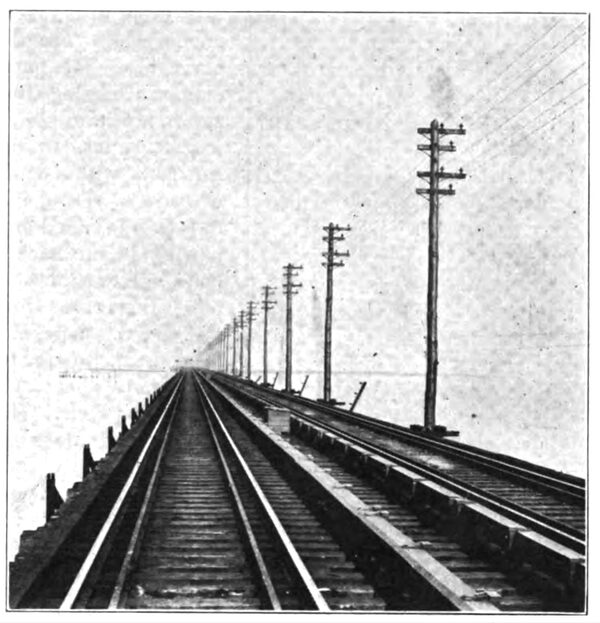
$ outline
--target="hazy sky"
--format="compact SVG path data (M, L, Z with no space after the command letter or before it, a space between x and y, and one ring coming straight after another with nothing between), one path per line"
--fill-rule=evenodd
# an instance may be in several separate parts
M483 376L478 392L486 393L486 378L507 373L506 390L519 392L520 379L534 380L554 409L571 408L574 418L584 419L587 270L587 20L585 15L300 15L36 13L18 12L11 17L10 133L11 360L17 377L34 366L49 370L93 366L167 366L208 342L266 283L281 286L282 266L289 261L304 264L302 292L295 298L295 368L320 369L325 276L321 261L323 227L330 221L353 226L342 248L352 252L344 268L335 272L334 369L407 372L424 372L428 204L415 194L417 170L428 167L416 129L437 118L448 126L464 123L468 135L456 138L457 153L442 156L448 170L464 166L469 178L456 184L457 196L442 199L439 296L440 374ZM273 366L281 354L283 305L273 311Z

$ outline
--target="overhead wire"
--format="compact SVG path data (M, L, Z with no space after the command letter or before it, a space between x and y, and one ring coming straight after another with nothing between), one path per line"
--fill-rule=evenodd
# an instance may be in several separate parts
M498 108L499 104L536 77L544 70L563 55L584 37L585 33L581 34L555 54L548 58L551 53L558 48L578 30L587 24L586 20L579 23L538 57L519 70L511 79L507 85L508 89L486 112L475 117L475 121L482 119ZM585 66L587 62L583 62L558 80L531 101L524 104L519 110L512 112L501 120L498 130L504 128L521 114L559 86L563 84L573 75ZM527 45L511 62L507 64L491 82L486 92L523 59L537 45L542 41L555 29L559 22L555 20L547 29ZM581 84L564 97L533 117L536 119L555 107L586 86L586 84ZM537 68L515 87L510 88L510 84L515 82L542 59L549 59ZM488 143L499 131L488 133L476 141L475 145ZM413 171L401 182L401 186L414 180L415 171ZM405 201L415 193L411 183L411 188L401 201ZM464 166L468 167L478 155L470 157ZM476 98L471 105L475 107L481 98ZM561 117L566 111L555 116ZM505 147L493 153L501 152Z
M559 105L570 96L588 86L587 82L578 85L566 95L566 96L552 104L538 113L528 120L528 123L538 118L545 113ZM494 131L487 134L480 139L473 145L470 147L472 148L476 145L481 145L472 156L471 161L481 155L484 147L491 141L494 136L500 132L500 127ZM509 119L506 123L507 123L515 118L522 112L532 104L530 103ZM517 132L522 130L521 127Z
M484 92L483 96L488 101L493 98L495 94L492 91L492 87L508 70L525 57L527 53L547 36L558 24L558 20L555 20L549 29L545 30L542 35L538 37L521 52L519 52L511 62L507 64L503 70L491 80ZM464 114L468 114L468 110L470 106L475 107L479 105L480 96L472 99Z
M550 124L556 121L574 107L579 104L585 102L587 98L584 96L576 101L559 113L553 117L541 126L535 128L521 137L521 140L544 129Z
M491 84L495 83L517 63L522 60L524 56L546 37L558 24L558 20L555 20L544 32L528 44L526 46L519 54L517 54L513 60L507 64L493 80ZM409 183L413 180L413 174L406 177L402 184ZM407 198L412 195L412 188L411 191L404 197ZM569 32L571 32L582 25L580 24ZM475 103L471 105L477 105L476 101L480 98L475 98ZM561 41L568 37L570 33L565 37ZM522 74L524 70L520 72Z
M573 75L582 68L586 66L588 62L584 61L561 78L535 98L523 106L517 111L505 119L495 130L492 134L497 134L501 129L527 109L553 90L558 86L563 84ZM474 143L472 147L483 141L489 140L489 133Z
M497 109L500 104L516 91L520 89L526 84L532 80L545 69L557 60L567 51L582 39L586 34L582 34L542 65L536 69L533 73L529 75L515 87L507 92L495 102L495 104L486 111L477 117L471 123L486 119L492 111ZM552 49L556 49L555 45Z

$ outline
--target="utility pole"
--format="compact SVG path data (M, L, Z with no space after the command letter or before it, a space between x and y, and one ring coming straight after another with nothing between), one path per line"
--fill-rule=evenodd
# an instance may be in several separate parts
M222 371L224 366L224 332L222 329L219 334L219 345L218 351L219 363L218 367L219 371Z
M239 360L239 371L238 375L243 378L244 370L244 338L245 316L245 310L241 310L239 319L240 337Z
M256 317L254 312L254 308L258 303L251 301L248 304L247 316L248 328L248 343L247 366L247 379L251 381L251 364L252 342L252 327L253 321Z
M215 370L218 370L220 365L221 365L221 356L220 358L221 353L219 352L221 345L221 333L219 332L215 338L214 342L215 360Z
M436 400L438 353L437 318L438 278L439 208L439 195L455 195L452 183L446 188L439 188L439 180L452 179L465 179L466 175L461 168L458 173L447 173L439 164L441 152L453 152L457 149L451 140L447 145L439 143L441 138L448 135L462 135L466 133L461 123L458 129L447 129L434 118L429 127L417 128L420 135L429 135L430 143L418 145L418 150L429 152L430 162L429 171L418 171L417 176L428 181L430 187L416 189L417 194L428 196L429 206L428 286L427 297L427 360L424 417L424 432L442 434L459 434L454 431L447 433L444 427L436 426Z
M232 375L236 376L236 350L237 332L238 326L237 317L234 316L233 321L233 334L232 339L233 343L232 364Z
M264 384L268 386L268 312L276 305L276 301L270 299L270 295L275 291L275 288L268 285L262 287L263 297L261 304L264 314L263 341L263 374Z
M224 327L221 331L220 357L221 359L220 367L220 371L225 371L225 342L226 344L225 337L225 330Z
M321 254L326 257L326 262L321 264L326 268L326 301L325 318L324 341L324 379L323 402L336 402L331 400L331 363L332 341L332 313L333 291L333 270L337 267L342 267L345 265L343 261L335 261L339 257L349 257L349 251L341 252L335 250L335 242L345 240L344 234L336 235L338 232L351 231L351 226L343 227L331 223L322 229L327 232L327 236L322 239L327 242L327 251Z
M228 323L225 327L225 373L228 374L229 372L229 345L230 331L231 327Z
M285 392L292 392L292 300L292 296L298 293L298 288L302 287L302 283L294 283L292 279L300 274L297 271L302 269L302 266L295 266L289 263L284 267L284 277L285 281L283 285L283 291L286 297L286 359L285 382Z

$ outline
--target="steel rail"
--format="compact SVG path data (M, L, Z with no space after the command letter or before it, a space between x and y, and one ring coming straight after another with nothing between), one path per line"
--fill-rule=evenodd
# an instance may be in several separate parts
M58 610L71 610L82 587L91 569L130 490L157 433L182 383L183 376L181 376L169 400L152 431L145 445L137 459L126 482L123 486L117 499L113 505L107 518L101 528Z
M342 431L308 416L303 416L306 420L328 432L407 468L431 480L484 505L489 508L514 520L525 524L552 539L575 550L579 553L585 553L585 536L578 530L513 502L495 494L490 493L461 479L443 475L432 469L424 466L417 460L407 458L397 453L363 440L359 437Z
M169 439L174 417L172 417L169 421L152 473L151 478L147 487L144 497L128 546L125 557L122 562L120 570L108 606L107 610L114 610L122 607L122 597L123 589L138 550L140 535L145 522L146 514L155 491L157 481L167 443Z
M309 597L315 610L322 611L329 611L330 609L297 551L288 534L261 488L218 414L203 385L203 379L198 375L199 386L204 396L212 416L233 454L242 471L249 482L253 491L269 521L288 561L291 565L296 574L304 591Z
M467 461L473 461L516 479L571 497L581 503L585 504L586 485L585 480L568 474L561 474L552 469L533 465L523 460L482 449L474 449L459 442L428 437L413 432L398 425L381 421L363 414L351 413L335 407L316 402L304 397L296 396L284 396L278 391L262 387L258 390L250 383L219 374L218 378L229 384L243 385L258 398L266 400L265 392L269 394L273 400L295 405L291 409L297 409L301 406L379 432L384 432L399 440L428 449L434 449L448 455ZM305 415L301 410L299 414Z
M224 454L212 421L208 414L208 410L206 406L206 399L199 382L195 375L194 378L195 383L201 394L201 400L205 409L205 415L209 428L213 442L217 451L220 463L227 480L229 488L234 500L236 508L244 529L244 533L250 547L251 553L260 575L260 581L262 585L271 609L277 611L282 611L282 606L258 544L236 484Z
M423 476L469 498L484 504L489 508L525 525L554 540L571 548L578 553L586 553L585 535L576 529L512 502L494 494L483 491L479 486L471 485L463 480L442 474L432 468L427 467L417 460L405 457L396 452L382 448L357 436L325 423L292 407L288 407L296 416L320 428L382 457L404 466ZM277 400L261 397L260 399L273 405L277 405ZM238 387L239 391L253 398L252 394Z

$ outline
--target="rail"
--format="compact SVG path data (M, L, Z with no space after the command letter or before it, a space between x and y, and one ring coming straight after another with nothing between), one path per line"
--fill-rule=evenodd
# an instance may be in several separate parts
M427 466L416 459L409 458L398 453L367 441L357 435L342 430L337 427L303 411L292 404L296 399L274 392L276 396L267 396L245 383L228 382L224 375L218 374L217 379L226 381L227 385L236 387L241 392L252 399L257 399L272 405L281 405L283 399L292 413L298 417L382 457L404 466L423 476L469 498L484 504L489 508L525 525L579 553L586 553L585 534L579 530L494 494L487 492L476 486ZM471 465L490 469L489 462L484 455L478 463L478 452L465 448L466 458ZM420 439L421 446L433 449L441 446L437 440ZM332 408L310 401L310 408L314 411L329 412ZM342 412L344 416L350 416L353 422L363 425L363 417ZM460 450L456 449L453 457L464 460ZM502 473L509 473L512 466L508 463ZM378 432L386 431L388 427L379 427ZM339 409L335 409L335 417L339 417ZM498 458L495 463L501 463Z
M178 394L183 378L180 378L170 398L135 463L131 472L92 545L60 606L59 610L68 610L72 609L82 587L108 536L111 529L144 462L146 456L162 424L166 417L175 398Z
M250 486L255 497L258 501L269 524L270 531L278 543L281 551L307 600L309 609L320 611L329 611L329 607L324 599L287 533L269 502L218 414L199 377L196 373L195 380L210 413L209 420L214 419L215 427L226 443ZM215 429L211 425L211 429L217 441Z

